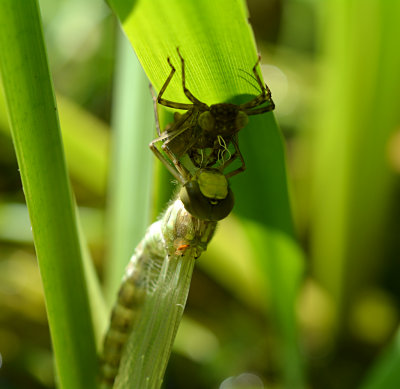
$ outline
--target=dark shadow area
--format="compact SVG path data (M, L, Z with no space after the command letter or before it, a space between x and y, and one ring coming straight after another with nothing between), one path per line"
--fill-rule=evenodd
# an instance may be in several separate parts
M108 5L119 19L122 24L125 20L130 14L138 1L139 0L106 0Z
M231 178L231 186L235 196L235 213L246 218L253 219L268 227L291 234L293 233L293 227L288 192L285 162L285 153L283 139L280 131L276 131L277 126L273 113L269 112L259 115L249 116L249 123L239 132L239 146L246 164L246 171ZM255 96L247 95L241 95L234 98L231 102L240 104L251 100Z

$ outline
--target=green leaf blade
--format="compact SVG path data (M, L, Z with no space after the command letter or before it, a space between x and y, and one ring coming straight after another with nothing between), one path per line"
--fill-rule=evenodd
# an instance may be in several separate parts
M163 97L178 102L188 103L182 89L181 64L177 51L177 46L185 61L186 71L186 86L198 99L207 104L212 104L233 101L238 104L249 100L260 92L255 82L252 70L257 60L257 51L244 2L240 0L224 0L213 2L207 0L193 1L151 1L141 0L128 4L122 1L110 0L110 4L120 21L147 75L158 92L172 71L166 59L169 57L176 71ZM245 217L252 217L272 230L270 246L277 249L268 252L264 251L260 258L259 270L263 272L263 280L278 276L278 280L288 280L284 286L272 283L271 296L282 295L282 287L287 288L286 298L277 300L275 313L280 316L278 323L291 318L286 328L282 330L284 354L281 365L290 365L283 374L286 385L303 386L301 357L298 349L294 307L297 289L302 272L302 257L296 249L287 254L286 246L274 240L282 234L295 246L286 175L284 148L280 131L271 113L264 115L251 117L249 125L239 134L240 142L251 133L250 142L244 141L244 159L249 161L248 171L232 179L232 188L237 195L234 211ZM286 257L293 274L287 279L283 273L288 266L278 266L275 273L268 275L267 270L262 264L267 254L270 261L280 261ZM285 308L279 308L279 304L286 304Z
M258 94L257 90L250 84L241 78L250 79L244 72L250 73L257 59L254 39L249 25L246 21L246 11L241 0L212 2L206 0L196 1L141 1L136 2L129 15L124 18L119 1L109 1L117 15L121 18L124 31L133 45L136 53L149 78L158 91L171 71L167 61L168 56L180 74L180 61L176 50L178 46L187 63L187 74L188 86L195 95L208 104L226 101L240 94ZM188 101L183 93L179 75L174 77L166 94L166 98L172 97L178 101Z
M66 169L56 106L47 61L37 1L16 2L9 0L1 0L0 22L2 26L0 34L0 44L2 51L0 66L12 132L34 236L36 250L45 293L48 316L59 378L59 386L66 389L96 388L96 349L82 264L82 256L77 227L74 203Z

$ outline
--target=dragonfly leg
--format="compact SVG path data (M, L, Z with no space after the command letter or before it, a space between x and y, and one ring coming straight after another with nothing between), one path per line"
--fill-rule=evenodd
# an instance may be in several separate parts
M159 121L159 117L157 107L157 97L155 94L154 89L151 83L149 85L153 101L153 107L155 116L155 120L156 128L158 136L161 136L161 131Z
M188 126L186 122L192 117L192 112L190 111L184 115L182 115L178 121L173 123L172 127L168 131L164 131L160 136L152 141L149 146L153 152L174 176L180 183L184 183L189 179L190 175L189 171L180 163L177 157L173 151L167 145L174 139L179 136L190 128L190 123ZM155 145L159 142L163 142L162 148L164 152L172 163L173 167L170 163L159 150ZM183 154L182 155L186 152L189 145L179 154Z
M179 173L181 177L182 178L178 181L182 184L184 184L189 180L190 180L191 175L188 169L186 169L178 159L176 159L175 155L165 146L167 145L163 143L162 148L164 152L170 159L173 163L176 169Z
M196 143L197 139L195 128L197 123L196 119L197 117L197 112L195 107L184 114L179 116L168 130L168 136L165 141L163 145L163 150L169 150L172 156L174 154L174 161L181 157ZM183 139L177 144L178 148L174 147L177 150L173 150L173 146L172 147L169 145L173 140L177 138L181 135L190 129L190 133L186 135L185 139Z
M182 56L179 50L179 48L177 48L177 51L179 56L181 60L182 72L182 84L184 92L186 96L193 104L198 105L205 106L208 108L206 104L203 103L194 96L189 90L186 86L185 77L186 79L185 72L185 61Z
M179 171L177 165L172 166L171 164L164 156L159 150L156 145L156 143L160 141L158 138L150 142L149 146L152 151L155 155L163 164L173 176L177 179L179 183L184 184L187 180L183 174Z
M196 143L197 139L193 132L193 126L189 125L185 126L170 133L169 136L161 146L164 152L167 156L172 162L176 168L180 173L186 182L191 179L191 174L187 168L183 166L179 160L180 157L186 154L189 149ZM192 132L188 138L188 140L184 139L182 143L183 147L179 148L178 154L174 153L173 148L170 144L174 139L179 137L182 134L190 128Z
M264 113L272 111L275 109L275 104L274 104L271 99L271 104L269 104L264 107L262 107L250 110L251 109L243 111L248 115L255 115Z
M224 168L229 165L232 161L238 157L242 163L240 167L227 174L226 177L229 178L244 171L246 168L245 162L238 145L238 144L237 134L232 140L232 142L235 148L235 152L231 159L224 165Z
M257 67L260 62L261 58L259 54L257 61L252 70L259 86L260 85L261 93L253 99L246 103L239 105L239 108L243 110L247 115L257 114L272 111L275 107L274 103L271 96L271 93L267 85L262 82L260 77L257 71ZM250 110L263 104L267 102L268 104L264 107L260 108L256 110Z
M171 68L171 71L167 79L163 85L159 93L157 98L157 102L162 105L172 108L179 109L187 110L191 108L193 104L187 104L175 102L162 98L162 94L163 95L173 76L176 71L175 67L173 66L169 57L168 57L167 61Z

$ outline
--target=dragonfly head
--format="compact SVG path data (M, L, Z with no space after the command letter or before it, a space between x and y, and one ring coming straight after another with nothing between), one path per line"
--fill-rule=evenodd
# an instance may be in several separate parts
M234 104L224 103L210 105L210 109L200 114L198 121L199 124L202 129L207 132L211 132L221 134L233 134L245 127L248 121L247 114Z
M199 219L206 220L217 221L223 219L230 213L233 208L234 202L234 197L229 185L227 178L218 169L200 169L196 175L181 188L180 197L187 211L193 216Z

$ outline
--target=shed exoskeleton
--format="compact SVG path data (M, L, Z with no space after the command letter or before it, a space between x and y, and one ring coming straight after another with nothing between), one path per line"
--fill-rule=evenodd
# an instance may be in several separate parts
M219 220L227 216L233 207L233 197L227 179L245 170L245 162L238 145L238 132L247 125L249 115L254 115L272 111L275 106L272 100L269 88L263 84L256 70L260 56L252 70L261 92L258 96L243 104L221 103L210 105L203 103L192 94L186 86L185 69L185 61L177 48L181 60L182 72L182 85L184 93L191 103L181 103L164 99L163 95L176 71L169 57L167 60L171 68L171 72L161 89L157 97L153 95L158 137L150 143L150 148L171 173L183 186L181 193L183 203L189 212L195 212L194 216L207 220ZM164 106L187 111L182 114L175 111L174 120L161 132L157 111L157 103ZM208 197L207 185L213 186L218 181L219 185L226 186L226 198ZM224 173L225 169L236 159L240 159L241 165L228 173ZM181 160L184 155L188 157L195 170L194 174ZM161 150L156 145L162 141ZM202 186L199 181L204 181Z

